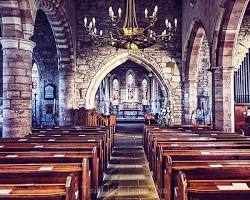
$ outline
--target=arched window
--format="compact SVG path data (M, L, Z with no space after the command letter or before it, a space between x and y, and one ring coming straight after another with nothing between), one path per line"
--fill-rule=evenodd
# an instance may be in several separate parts
M133 101L134 99L134 94L135 82L134 84L135 80L134 75L131 73L130 72L127 78L127 97L128 101Z
M38 67L36 63L34 63L32 69L32 93L33 95L38 93L38 86L39 78Z
M119 83L117 79L115 79L113 80L112 91L112 99L113 105L119 105Z
M38 113L38 103L39 97L38 99L39 91L39 76L38 67L36 63L34 63L32 67L32 124L35 125L37 124L39 119L38 118L37 111Z
M144 105L148 105L148 82L146 78L144 78L142 82L142 104Z

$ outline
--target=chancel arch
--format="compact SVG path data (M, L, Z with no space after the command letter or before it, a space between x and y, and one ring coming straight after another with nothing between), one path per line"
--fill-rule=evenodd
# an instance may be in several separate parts
M99 69L93 78L87 90L86 95L86 102L85 106L87 109L91 109L96 108L96 93L102 80L104 80L107 75L113 70L119 66L127 62L133 62L138 65L139 65L144 68L148 71L148 74L151 74L155 77L151 78L153 83L153 78L155 79L155 83L159 84L158 85L154 87L159 87L159 95L161 92L163 97L159 100L162 101L161 105L165 104L164 100L168 100L172 103L172 98L171 94L173 89L167 79L164 79L163 74L160 72L159 67L156 62L152 59L148 59L146 58L148 57L143 54L139 53L139 54L133 52L129 52L125 51L127 52L120 53L111 57L106 59L101 65ZM140 89L141 90L142 83L140 81L140 86L139 86L134 90L136 91ZM158 106L158 108L153 110L160 110L160 104L155 103L155 106ZM172 108L179 105L171 104ZM140 93L140 98L142 98L141 94ZM122 80L119 80L119 84L120 82ZM153 85L150 86L153 87ZM127 70L125 73L126 74Z
M145 114L150 113L159 114L160 110L163 106L164 102L169 100L168 96L164 96L159 82L153 73L149 71L142 66L132 61L128 60L111 71L101 82L98 88L96 95L96 100L97 104L95 105L97 110L104 115L115 114L119 120L122 119L131 120L131 118L139 119L141 120ZM147 80L146 76L150 76L150 80ZM149 95L150 101L148 98Z
M125 52L113 56L109 58L108 58L103 62L99 68L98 72L96 73L89 86L86 95L86 103L85 108L90 109L95 108L95 98L96 92L101 82L105 77L107 74L120 65L128 61L131 61L143 67L154 74L161 86L160 86L163 92L163 95L167 97L171 100L171 87L167 80L162 77L158 69L157 63L153 63L155 62L151 60L150 61L145 58L143 58L140 54Z

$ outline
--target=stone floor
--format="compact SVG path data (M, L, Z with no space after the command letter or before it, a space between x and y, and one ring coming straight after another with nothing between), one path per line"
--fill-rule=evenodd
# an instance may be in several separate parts
M148 165L142 145L142 124L127 124L118 125L118 130L115 136L115 147L113 151L111 159L108 165L108 168L104 176L103 183L100 191L98 195L98 199L102 199L107 200L111 199L132 200L159 200Z

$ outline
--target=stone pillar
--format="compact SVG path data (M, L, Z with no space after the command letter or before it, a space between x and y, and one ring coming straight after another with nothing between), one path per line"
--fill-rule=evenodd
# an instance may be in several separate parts
M32 103L31 105L32 97L32 56L33 50L35 43L29 40L16 38L9 38L5 37L0 40L2 45L3 51L3 137L23 137L31 132L32 122Z
M72 69L67 69L70 68L70 64L62 64L60 65L59 74L59 126L71 126L73 123L73 111L74 93L74 71L73 73Z
M229 132L234 132L235 127L234 129L235 124L234 119L234 67L219 66L211 69L212 73L213 85L213 90L212 88L213 94L213 120L214 128L220 129Z
M196 115L197 103L197 84L196 80L185 80L183 84L184 86L184 124L196 124L196 120L195 119Z

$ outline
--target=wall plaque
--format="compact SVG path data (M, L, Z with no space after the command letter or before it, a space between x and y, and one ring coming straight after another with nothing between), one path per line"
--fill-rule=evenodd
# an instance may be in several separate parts
M55 86L51 84L49 84L45 86L44 89L44 99L48 100L52 100L55 99Z

